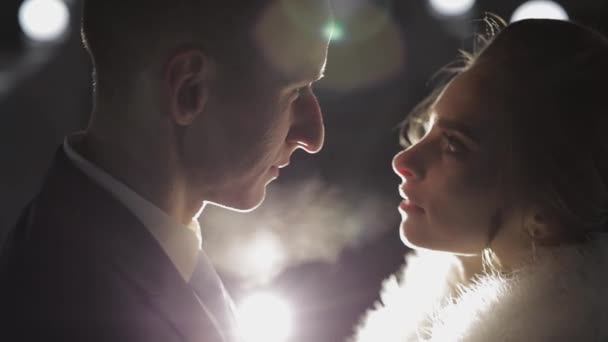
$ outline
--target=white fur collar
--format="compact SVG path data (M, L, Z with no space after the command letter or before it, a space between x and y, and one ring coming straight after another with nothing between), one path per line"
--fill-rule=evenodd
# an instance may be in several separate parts
M608 341L608 237L604 234L583 245L558 248L539 257L535 263L523 268L508 278L495 274L486 274L473 285L459 288L457 296L451 296L450 292L460 275L459 263L455 257L441 253L431 252L412 254L406 258L406 267L385 281L381 295L381 302L365 316L352 341L361 342L399 342L422 341L444 342L455 341L469 342L548 341Z

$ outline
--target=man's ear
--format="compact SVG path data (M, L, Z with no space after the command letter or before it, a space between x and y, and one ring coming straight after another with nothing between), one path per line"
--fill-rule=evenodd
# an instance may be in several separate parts
M177 124L183 126L189 126L202 112L208 99L210 77L212 74L212 66L209 59L201 50L195 49L189 49L178 52L172 56L166 66L165 73L165 88L168 99L168 104L169 114L172 120Z

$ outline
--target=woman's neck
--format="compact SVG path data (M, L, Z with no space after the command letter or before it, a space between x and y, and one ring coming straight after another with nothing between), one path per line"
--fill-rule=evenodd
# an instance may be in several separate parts
M462 267L462 284L466 285L470 284L474 279L483 274L484 270L483 263L481 255L477 255L473 256L457 256L461 263Z

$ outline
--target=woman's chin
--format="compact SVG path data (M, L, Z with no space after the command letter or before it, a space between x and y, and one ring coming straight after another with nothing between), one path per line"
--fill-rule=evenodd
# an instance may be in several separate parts
M422 248L426 248L425 240L422 236L421 232L419 232L416 226L406 219L401 222L400 231L400 238L403 243L408 247L413 249Z
M411 220L405 220L401 222L400 231L400 240L409 248L417 250L424 250L447 251L446 246L439 241L442 241L432 234L426 225L419 223L421 222L415 223Z

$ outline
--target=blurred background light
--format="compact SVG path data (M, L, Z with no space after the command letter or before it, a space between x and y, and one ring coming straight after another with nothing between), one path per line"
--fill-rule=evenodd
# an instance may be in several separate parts
M243 339L247 342L286 342L289 338L292 332L292 313L288 304L282 299L275 295L268 293L257 293L243 300L237 308L237 314L239 326Z
M22 30L29 39L40 42L47 42L57 40L66 34L69 24L69 10L65 2L61 0L25 0L20 7L18 15L20 25Z
M270 277L277 266L284 258L284 252L280 241L275 235L268 231L259 231L249 244L246 255L242 258L249 263L249 269L260 277Z
M460 16L465 14L471 10L475 4L475 0L429 0L430 7L438 14L444 16Z
M563 7L557 3L553 1L535 0L537 1L528 1L519 6L513 13L511 18L511 22L527 19L538 18L550 19L567 20L569 18L567 13Z
M336 263L345 250L356 247L364 241L373 240L388 231L394 231L394 225L378 223L390 220L398 220L398 212L394 208L394 199L382 199L372 191L357 190L352 192L346 192L342 186L332 185L316 176L309 176L289 183L273 184L268 196L263 204L253 212L245 213L235 213L216 206L209 206L201 217L201 226L205 228L203 232L204 248L218 267L225 273L243 280L243 288L265 286L286 268L304 263ZM294 167L287 170L283 177L289 176L289 172L306 170L306 165L300 165L299 169ZM327 227L341 227L336 229Z

